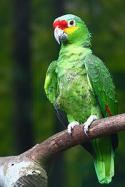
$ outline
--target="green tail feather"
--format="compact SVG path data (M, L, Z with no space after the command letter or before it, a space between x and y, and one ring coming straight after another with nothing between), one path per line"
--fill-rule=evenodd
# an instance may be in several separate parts
M114 152L112 146L111 138L109 136L107 137L102 138L98 138L94 140L93 141L93 147L95 151L94 163L96 172L99 182L103 184L105 183L107 184L111 182L112 180L113 175L114 177Z

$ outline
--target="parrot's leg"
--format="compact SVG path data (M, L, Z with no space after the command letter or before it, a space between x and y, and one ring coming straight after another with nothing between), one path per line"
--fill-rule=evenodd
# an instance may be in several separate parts
M89 127L94 120L98 119L99 118L95 115L90 115L86 122L84 124L84 132L87 136L87 134Z
M69 124L67 128L68 134L71 134L72 132L72 130L74 127L79 125L79 123L80 122L74 121L70 123Z

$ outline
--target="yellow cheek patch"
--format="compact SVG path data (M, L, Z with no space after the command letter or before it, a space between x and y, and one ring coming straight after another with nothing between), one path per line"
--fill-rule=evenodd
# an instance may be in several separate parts
M71 27L64 29L64 31L66 34L70 34L79 29L80 28L76 26L72 26L74 27Z

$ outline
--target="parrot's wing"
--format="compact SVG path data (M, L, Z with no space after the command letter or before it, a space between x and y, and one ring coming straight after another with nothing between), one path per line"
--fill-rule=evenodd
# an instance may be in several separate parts
M93 90L98 102L100 106L100 108L104 117L113 115L117 114L117 104L115 87L112 80L111 76L108 70L101 60L97 57L91 54L85 58L85 65L87 72L88 77Z
M55 71L56 67L56 63L58 62L54 61L50 64L50 65L47 71L45 81L44 88L47 96L50 101L50 102L54 104L55 102L55 101L57 94L57 75Z
M112 78L108 70L101 60L97 57L91 54L87 56L85 60L85 65L87 72L88 78L89 80L95 95L100 106L100 107L103 117L105 117L117 114L117 103L115 87L113 83ZM112 139L112 143L114 150L118 145L118 139L117 134L113 134L111 135Z
M111 76L108 70L101 60L97 57L91 54L86 57L85 61L84 61L87 72L88 78L89 81L96 98L97 98L97 103L99 104L103 117L114 115L117 113L117 104L115 87L112 80ZM115 152L115 150L118 145L118 139L117 134L111 134L113 135L102 138L93 140L92 144L95 152L95 162L94 160L96 172L99 180L100 182L102 179L103 173L104 175L104 182L111 181L111 179L114 174L114 152L112 151L112 147ZM100 159L101 157L101 161L100 163Z

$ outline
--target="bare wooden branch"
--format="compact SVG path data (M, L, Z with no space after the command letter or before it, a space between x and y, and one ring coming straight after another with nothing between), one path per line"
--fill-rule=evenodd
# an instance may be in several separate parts
M48 160L61 151L63 151L73 146L77 145L94 138L107 135L121 131L125 130L125 114L115 116L97 120L93 122L89 130L88 135L88 136L84 133L82 125L76 127L73 131L71 136L68 134L66 130L54 135L41 143L36 145L31 149L27 151L20 155L16 156L8 157L4 157L0 158L0 187L13 187L21 186L26 187L30 186L37 187L47 187L47 170Z

